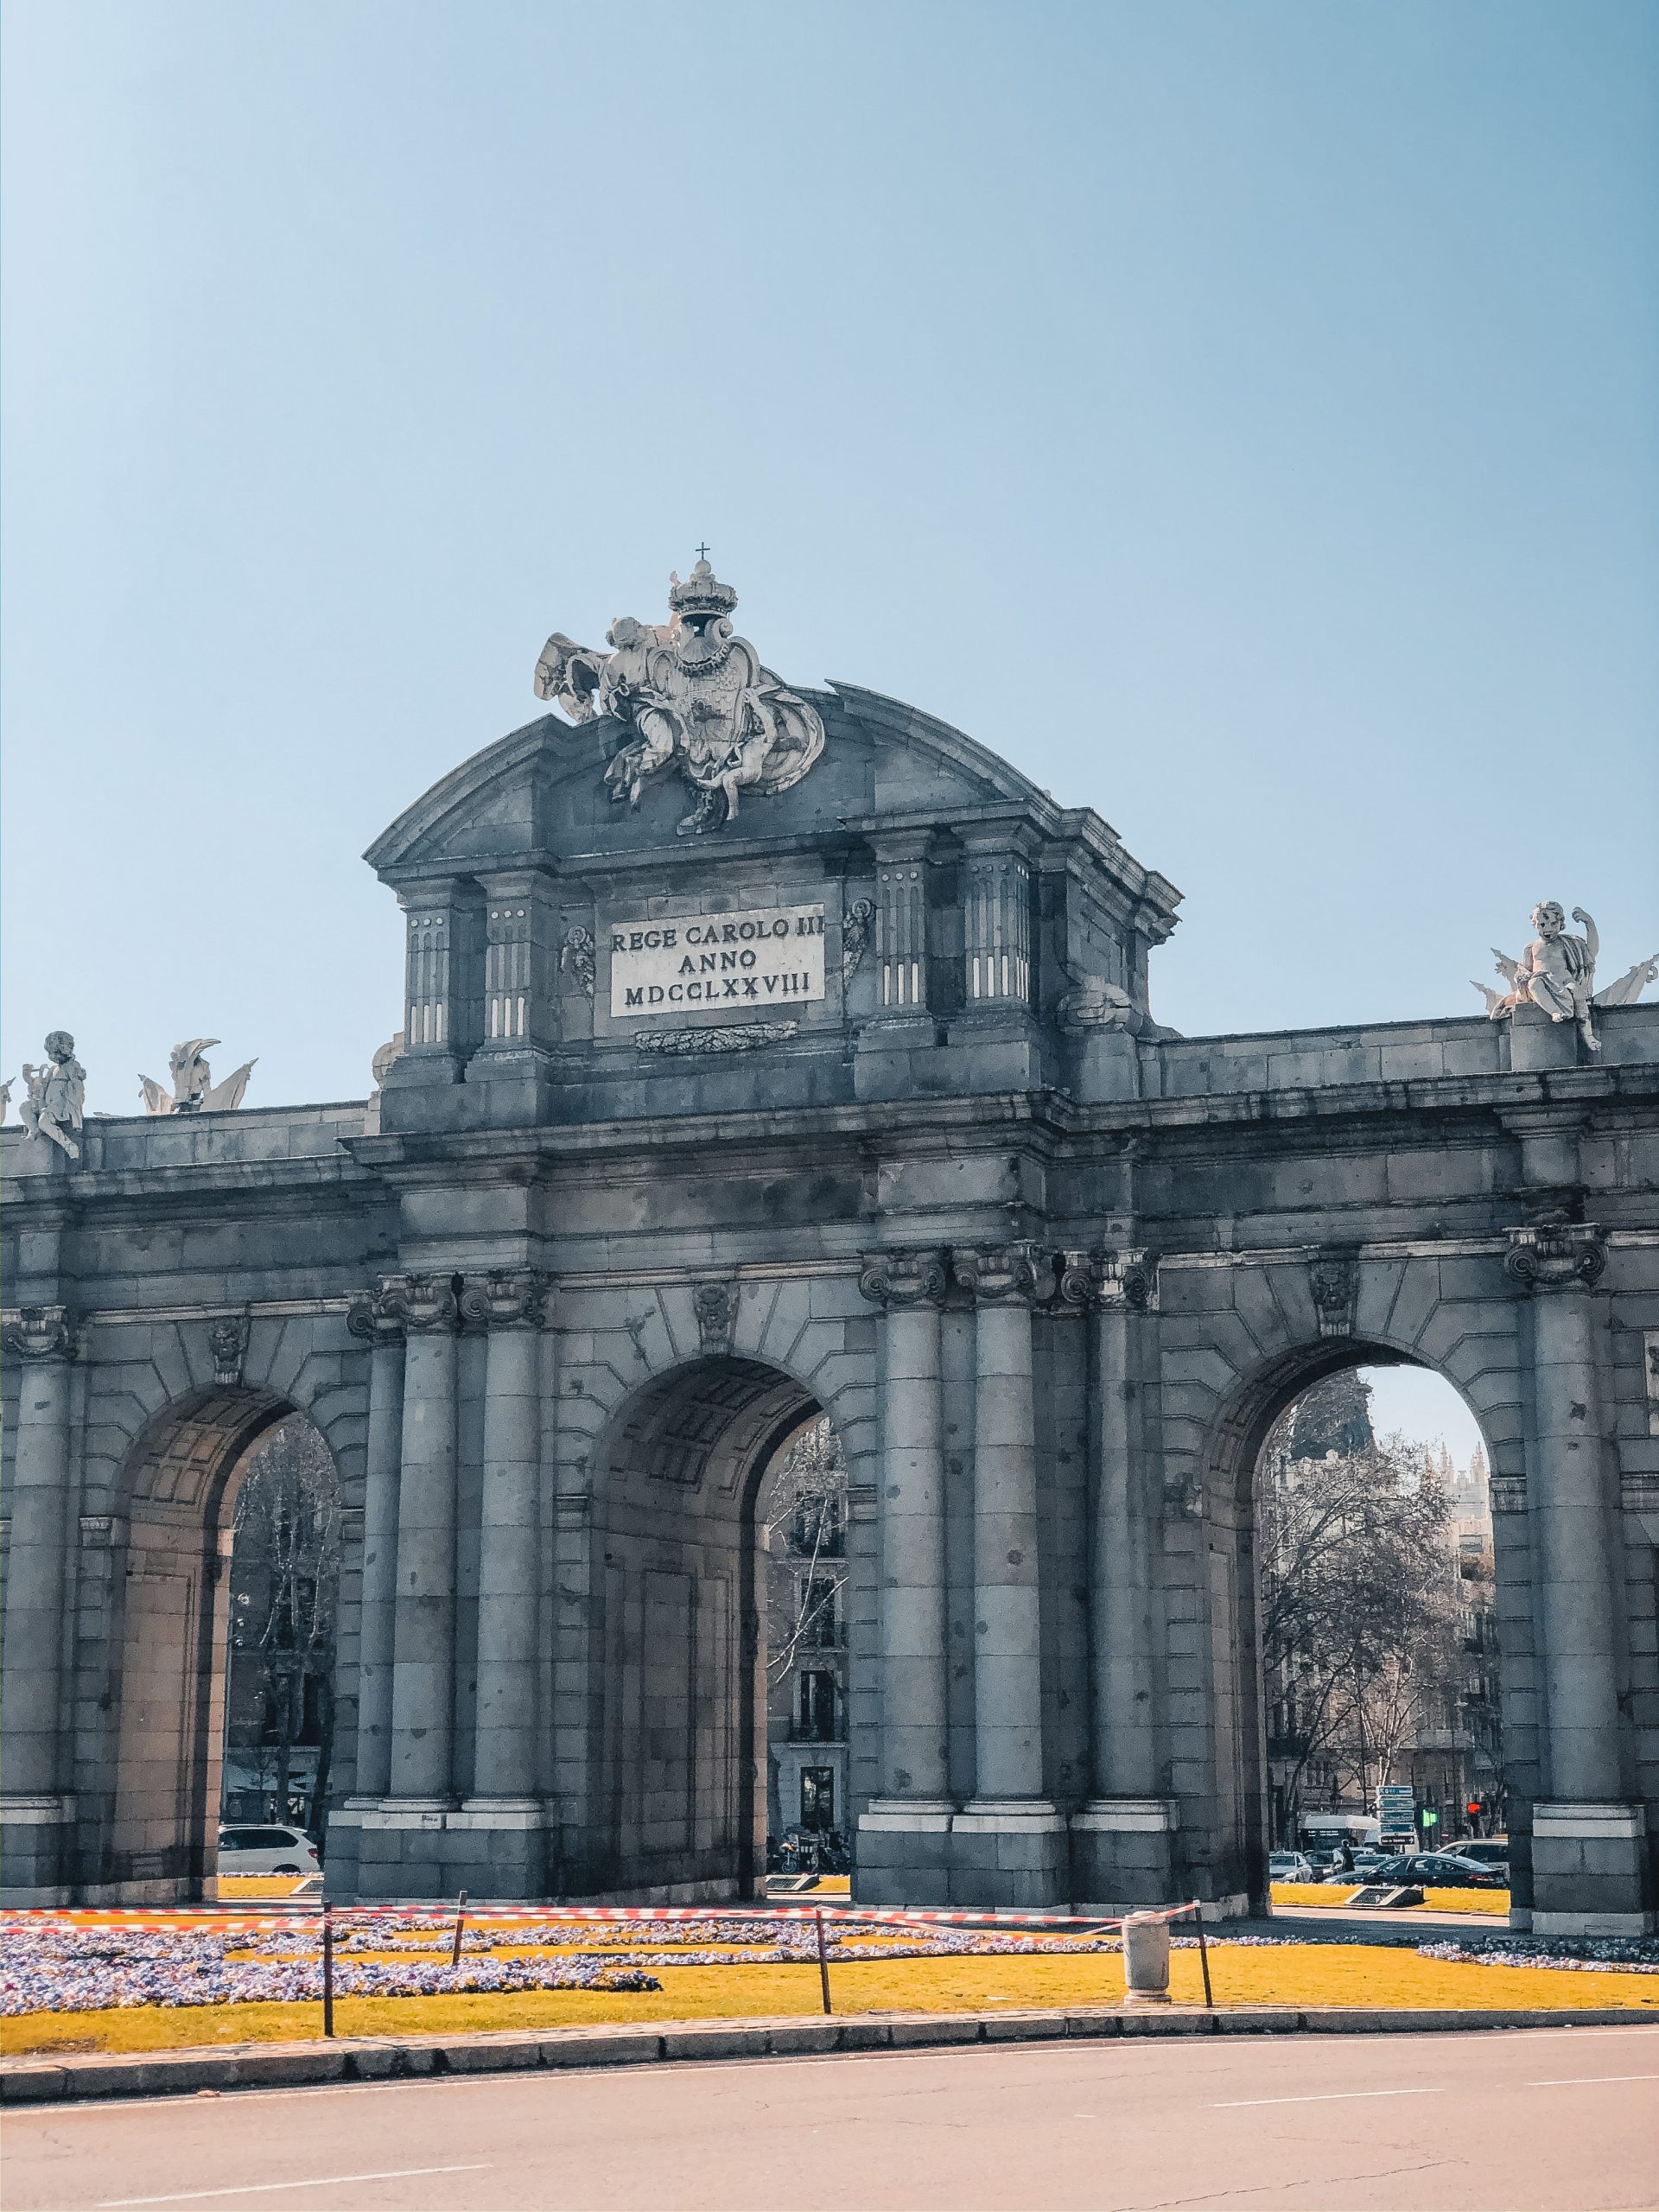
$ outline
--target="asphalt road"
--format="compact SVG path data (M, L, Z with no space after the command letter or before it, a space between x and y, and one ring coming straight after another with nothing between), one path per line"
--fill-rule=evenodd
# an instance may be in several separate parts
M4 2120L5 2212L130 2212L168 2206L334 2212L390 2207L489 2212L504 2208L641 2208L643 2212L885 2212L885 2208L1091 2208L1392 2212L1601 2212L1659 2206L1659 2024L1626 2028L1035 2046L478 2077L16 2111Z

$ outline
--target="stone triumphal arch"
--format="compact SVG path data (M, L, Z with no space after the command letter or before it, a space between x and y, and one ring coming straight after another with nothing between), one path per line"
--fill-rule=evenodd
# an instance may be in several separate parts
M4 1885L14 1901L183 1897L207 1871L227 1491L251 1440L295 1410L315 1423L338 1469L346 1530L328 1882L343 1897L718 1897L752 1881L763 1832L756 1487L802 1424L827 1414L849 1470L846 1604L857 1892L866 1899L1106 1906L1198 1894L1226 1910L1264 1891L1250 1471L1267 1427L1298 1390L1343 1363L1419 1363L1452 1382L1478 1418L1492 1470L1517 1915L1542 1929L1651 1926L1659 1816L1659 1009L1637 1004L1643 970L1596 991L1593 942L1547 912L1489 1017L1193 1039L1154 1021L1147 973L1179 899L1090 809L1066 810L958 731L853 685L791 690L731 631L734 594L700 562L659 625L619 620L604 651L550 639L536 680L552 712L479 753L403 813L367 855L407 915L400 1030L366 1104L216 1109L206 1079L143 1118L82 1118L76 1041L56 1032L6 1149Z

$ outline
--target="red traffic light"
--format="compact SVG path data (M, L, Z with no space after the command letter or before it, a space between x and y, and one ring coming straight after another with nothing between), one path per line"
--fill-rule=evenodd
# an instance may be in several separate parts
M1465 1815L1471 1819L1478 1817L1482 1810L1481 1801L1471 1801L1465 1803Z

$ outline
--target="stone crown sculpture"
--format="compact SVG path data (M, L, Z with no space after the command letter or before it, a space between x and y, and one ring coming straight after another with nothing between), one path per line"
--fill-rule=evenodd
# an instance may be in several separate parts
M1495 965L1509 988L1503 995L1478 982L1472 986L1484 996L1489 1019L1506 1020L1522 1005L1534 1005L1556 1022L1573 1020L1587 1051L1600 1051L1592 1010L1635 1004L1647 983L1659 977L1659 956L1638 962L1602 991L1595 990L1594 970L1599 950L1599 936L1592 917L1581 906L1572 909L1572 918L1585 927L1583 938L1565 931L1566 916L1560 902L1550 900L1535 906L1530 919L1539 933L1516 961L1494 947Z
M604 774L612 800L637 806L645 784L676 760L698 798L677 828L682 836L718 828L735 818L741 791L768 797L800 782L823 750L825 732L817 712L762 664L749 641L734 635L729 617L738 601L734 588L715 578L707 558L699 558L687 579L671 575L669 622L658 626L619 616L607 632L609 656L578 645L561 632L550 637L536 668L535 693L558 706L576 723L607 715L630 724L635 734L613 756Z

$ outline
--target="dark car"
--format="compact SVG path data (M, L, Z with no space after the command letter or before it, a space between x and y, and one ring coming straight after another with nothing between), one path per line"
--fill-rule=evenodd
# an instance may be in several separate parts
M1461 1887L1497 1889L1505 1886L1503 1878L1493 1869L1448 1853L1408 1853L1391 1859L1373 1871L1371 1880L1379 1883L1443 1888Z

